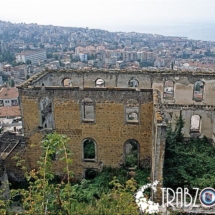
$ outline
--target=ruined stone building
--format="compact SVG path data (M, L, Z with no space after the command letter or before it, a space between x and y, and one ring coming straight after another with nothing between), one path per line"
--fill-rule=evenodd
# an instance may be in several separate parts
M18 87L23 121L24 135L27 141L25 149L25 157L30 167L34 168L41 152L40 143L47 132L56 131L61 134L66 134L70 139L69 145L73 155L73 171L75 176L80 178L86 176L88 170L100 171L104 165L108 166L119 167L126 164L133 152L135 157L129 167L151 165L153 180L162 178L162 170L165 145L166 123L174 121L181 111L185 122L184 133L186 137L197 136L203 137L204 135L213 140L215 131L214 117L215 101L215 73L198 73L174 71L136 71L104 70L46 70L30 78ZM60 163L57 159L53 161L56 174L60 174L62 168ZM86 149L90 147L93 151L90 155ZM31 143L37 146L31 149Z

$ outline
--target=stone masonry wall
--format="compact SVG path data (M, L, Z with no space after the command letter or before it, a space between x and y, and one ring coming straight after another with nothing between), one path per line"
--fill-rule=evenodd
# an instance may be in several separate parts
M84 170L89 168L100 169L102 165L118 167L124 163L124 145L127 140L134 139L138 141L140 146L139 159L141 160L147 157L151 157L152 142L153 134L152 130L153 120L153 101L152 90L145 90L137 91L133 89L113 89L89 88L82 90L70 87L54 87L36 88L19 89L23 114L23 122L25 137L29 138L28 143L26 157L28 164L31 168L36 168L36 162L41 154L40 143L45 134L43 129L39 129L40 121L40 114L38 102L41 98L48 97L53 102L54 122L54 129L59 133L66 134L70 139L69 145L73 155L73 172L78 177L84 177ZM127 123L125 119L125 107L128 100L133 99L138 100L139 108L140 118L138 123ZM93 123L83 122L81 116L81 101L85 98L91 98L94 104L95 109L95 120ZM86 138L91 138L95 140L97 147L97 153L95 162L87 162L83 160L83 140ZM57 160L52 162L56 172L60 174L62 170L62 164ZM37 147L30 148L31 143Z

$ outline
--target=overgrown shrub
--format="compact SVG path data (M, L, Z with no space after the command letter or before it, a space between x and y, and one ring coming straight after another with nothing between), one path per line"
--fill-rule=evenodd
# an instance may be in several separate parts
M27 173L26 171L26 178L29 184L29 186L25 189L20 189L12 190L11 196L20 196L22 207L24 210L23 214L40 214L61 215L90 214L95 215L104 214L138 214L138 208L134 200L134 193L138 188L149 180L149 169L135 170L134 179L128 174L128 170L123 168L118 168L104 167L102 172L98 173L94 179L90 180L84 179L74 184L69 183L72 176L71 167L71 152L68 150L67 143L69 139L64 135L54 134L48 134L42 143L43 154L38 162L38 170L34 169ZM59 162L64 161L65 166L64 170L66 177L66 182L57 180L51 168L53 160L57 158ZM17 160L17 164L26 170L23 165L23 160ZM3 205L5 211L7 210L6 205Z
M174 131L169 126L167 133L166 146L164 168L164 186L173 188L182 187L186 187L190 189L197 187L201 189L207 187L215 187L215 172L214 174L215 166L215 148L206 137L200 138L192 138L185 142L182 130L184 123L181 113L177 120L176 125Z

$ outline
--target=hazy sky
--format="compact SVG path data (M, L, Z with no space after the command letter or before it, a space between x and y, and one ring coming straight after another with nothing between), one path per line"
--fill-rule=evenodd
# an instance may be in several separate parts
M0 5L0 20L15 22L20 22L57 25L66 26L82 27L97 28L111 30L123 30L125 27L132 32L132 26L170 24L176 23L205 22L211 22L215 23L215 0L107 0L47 0L1 0Z

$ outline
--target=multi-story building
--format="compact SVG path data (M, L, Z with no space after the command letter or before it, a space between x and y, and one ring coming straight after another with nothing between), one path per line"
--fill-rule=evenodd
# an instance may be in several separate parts
M80 61L87 61L87 54L85 53L80 53L79 55Z
M81 53L85 52L86 50L84 47L78 46L75 48L75 55L79 55Z
M144 51L140 51L142 52L137 52L137 60L140 60L140 62L146 61L147 59L147 53Z
M28 61L32 64L37 64L47 59L46 52L47 51L42 49L40 50L31 51L27 51L16 54L16 60L17 64L19 62L27 63Z

